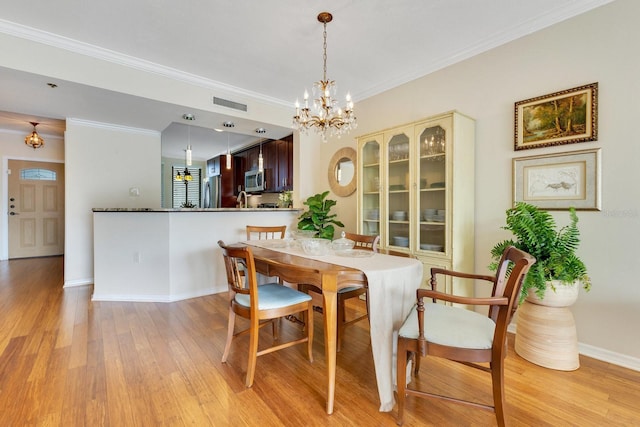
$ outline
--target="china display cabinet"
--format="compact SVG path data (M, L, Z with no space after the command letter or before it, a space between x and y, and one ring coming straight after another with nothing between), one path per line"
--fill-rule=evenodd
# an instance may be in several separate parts
M358 193L358 232L364 234L380 234L380 247L405 252L416 257L424 263L425 286L432 266L470 272L474 270L474 142L475 124L473 120L457 112L450 112L405 125L358 137L359 174ZM440 290L467 295L473 295L473 285L450 281L442 284Z

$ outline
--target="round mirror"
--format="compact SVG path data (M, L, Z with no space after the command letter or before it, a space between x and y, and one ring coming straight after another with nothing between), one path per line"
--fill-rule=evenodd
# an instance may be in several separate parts
M350 195L356 190L357 180L357 152L352 148L346 147L337 151L330 160L328 170L328 178L331 190L338 196L345 197Z

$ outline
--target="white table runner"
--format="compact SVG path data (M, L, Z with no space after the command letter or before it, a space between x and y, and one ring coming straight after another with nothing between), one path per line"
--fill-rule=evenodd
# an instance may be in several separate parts
M420 288L423 272L423 264L414 258L399 257L377 253L370 257L359 258L340 256L332 252L323 256L308 255L297 245L285 240L258 240L244 242L250 245L257 246L337 265L354 268L363 272L367 276L369 299L369 315L371 342L380 401L380 411L387 412L392 410L395 403L394 394L396 375L396 339L398 331L416 300L416 289Z

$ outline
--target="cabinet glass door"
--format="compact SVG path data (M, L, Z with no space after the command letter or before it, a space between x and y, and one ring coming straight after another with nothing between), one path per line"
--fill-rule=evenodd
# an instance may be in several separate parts
M419 158L417 178L419 189L418 206L419 226L418 249L422 251L445 252L446 248L447 202L446 198L447 178L447 142L449 137L446 123L431 123L417 129L416 138L419 145Z
M387 153L386 151L387 185L388 209L386 217L387 225L386 230L387 246L392 246L409 249L410 241L410 153L411 139L408 135L410 131L403 130L396 133L385 134Z
M381 184L380 177L380 143L378 138L373 138L364 143L361 148L362 176L362 210L361 214L362 222L360 225L360 233L368 235L380 235L380 193Z

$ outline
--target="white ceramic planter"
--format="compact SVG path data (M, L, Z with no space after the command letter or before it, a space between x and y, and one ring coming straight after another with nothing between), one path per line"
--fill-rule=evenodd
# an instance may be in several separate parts
M543 299L538 298L534 291L530 289L526 300L532 303L549 307L569 307L576 302L579 294L579 288L580 282L577 281L570 285L564 283L556 280L554 281L547 282L547 289L545 292Z

